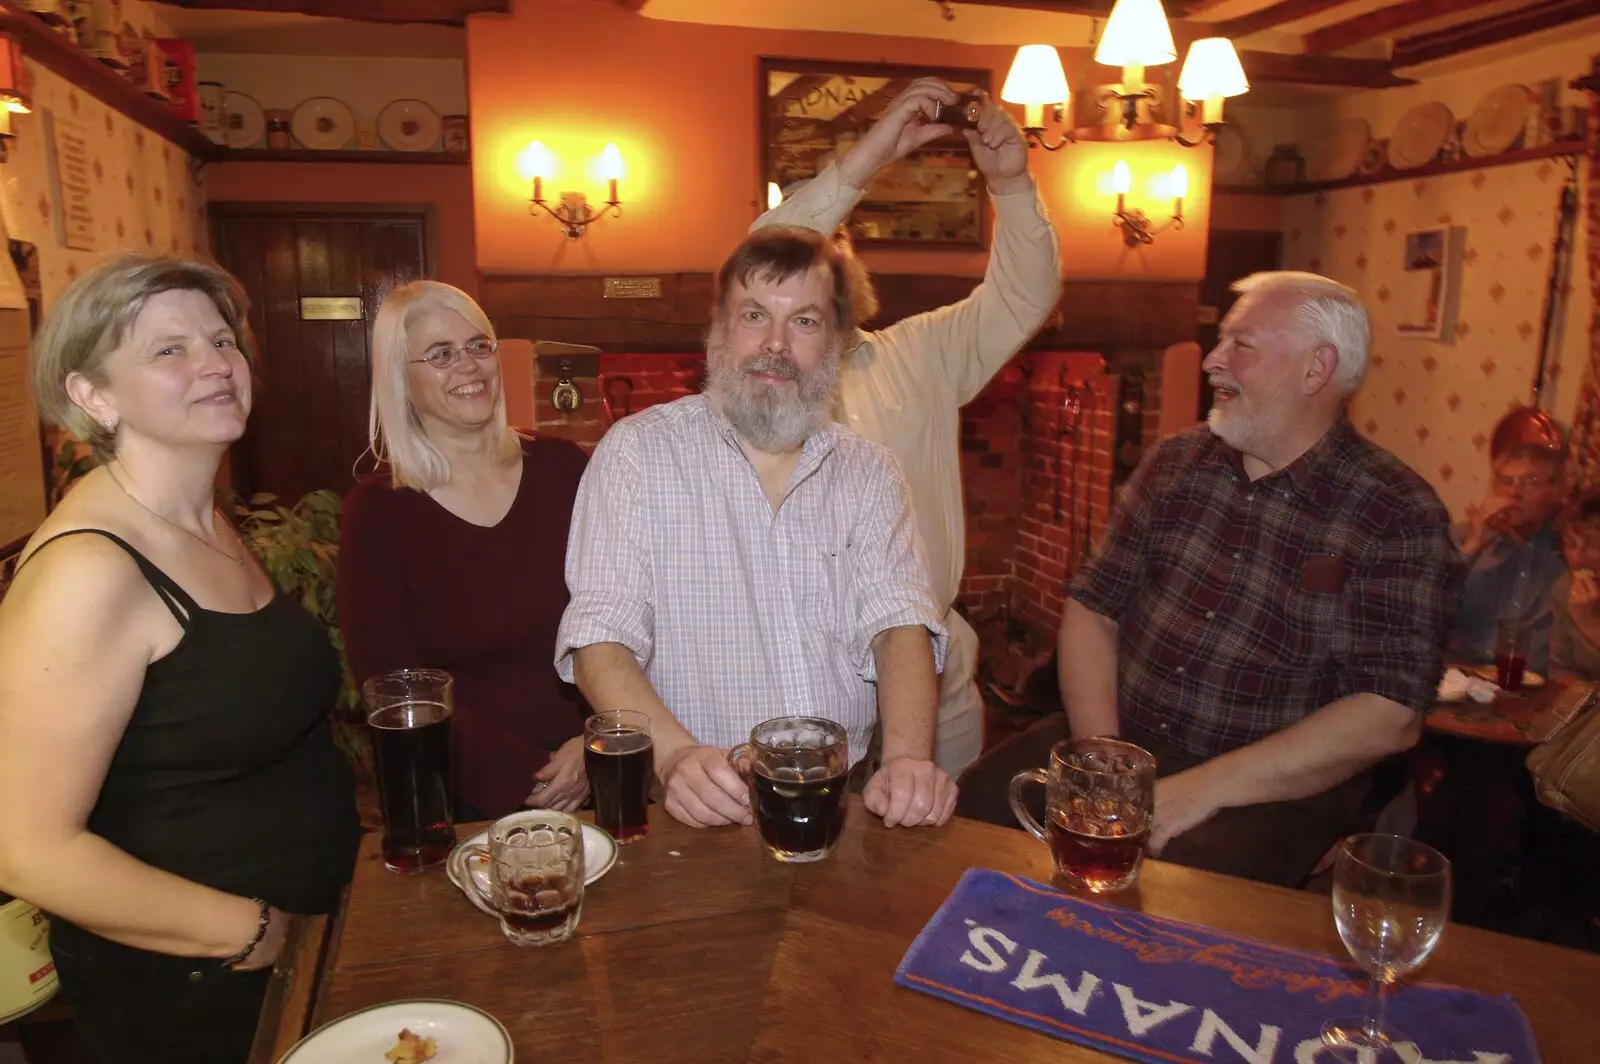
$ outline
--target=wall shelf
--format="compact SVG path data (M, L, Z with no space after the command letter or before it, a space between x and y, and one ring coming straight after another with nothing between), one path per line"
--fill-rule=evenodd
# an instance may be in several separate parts
M215 155L215 146L193 126L178 119L164 103L147 95L108 66L78 47L74 41L10 0L0 0L0 31L13 35L19 42L25 55L100 101L197 158L206 159Z
M214 146L213 159L218 162L267 162L456 165L469 165L470 157L467 153L390 151L386 150L341 150L289 149L236 149Z
M1427 178L1440 175L1552 158L1581 155L1585 149L1581 139L1559 141L1533 148L1517 149L1486 157L1466 157L1446 162L1438 162L1406 170L1395 170L1387 167L1375 175L1358 175L1333 181L1311 182L1287 186L1245 185L1214 185L1213 192L1223 194L1274 196L1292 196L1348 188Z

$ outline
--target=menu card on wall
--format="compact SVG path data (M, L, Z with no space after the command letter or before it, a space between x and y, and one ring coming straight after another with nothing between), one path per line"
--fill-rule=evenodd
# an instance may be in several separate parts
M30 333L28 313L25 309L0 309L0 548L31 534L46 515L46 500L38 424L26 379Z
M45 110L45 125L52 146L47 158L57 209L57 236L66 248L90 251L96 250L93 198L91 143L88 124L81 119L61 116Z

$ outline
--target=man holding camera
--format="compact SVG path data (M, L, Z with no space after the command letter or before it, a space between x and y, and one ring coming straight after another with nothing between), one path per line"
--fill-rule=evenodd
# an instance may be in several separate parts
M795 225L835 234L878 172L933 141L960 130L991 195L995 217L991 254L982 283L958 303L904 319L876 332L858 329L845 345L834 412L841 424L891 449L908 483L936 597L949 633L949 650L942 675L935 761L955 777L983 750L983 707L975 680L978 636L953 607L966 555L959 441L959 412L1037 331L1058 302L1061 272L1056 234L1028 170L1028 147L1014 119L992 101L964 99L938 78L913 81L850 151L751 226ZM878 304L865 270L851 253L851 295L858 321L870 320Z

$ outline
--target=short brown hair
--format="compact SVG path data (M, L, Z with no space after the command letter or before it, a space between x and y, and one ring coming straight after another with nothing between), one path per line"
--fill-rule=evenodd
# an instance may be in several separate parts
M828 236L806 228L787 226L768 226L751 233L727 258L716 275L713 294L713 313L719 320L726 309L726 301L734 284L748 285L752 278L778 283L805 275L815 268L825 268L829 283L834 327L843 335L857 328L858 318L850 284L852 269L861 271L859 263Z
M166 291L197 291L209 297L235 336L238 348L251 361L255 352L248 321L248 299L240 282L219 266L195 260L143 253L125 253L102 262L78 278L56 300L32 344L29 373L35 407L41 419L62 428L90 444L98 461L108 461L115 454L115 437L69 397L65 381L78 372L98 387L106 385L105 360L120 344L150 298Z

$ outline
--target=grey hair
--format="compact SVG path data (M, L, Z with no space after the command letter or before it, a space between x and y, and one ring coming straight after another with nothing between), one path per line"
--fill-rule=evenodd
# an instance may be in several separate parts
M202 261L145 253L124 253L110 257L79 277L57 298L32 343L29 372L32 395L41 420L57 426L90 445L97 461L108 462L116 452L116 428L98 422L68 395L67 380L76 372L98 388L107 385L106 361L121 344L151 298L167 291L196 291L208 296L235 337L235 343L248 361L253 361L255 347L248 320L249 301L240 281L216 265Z
M375 317L371 349L371 397L369 413L369 445L376 461L388 463L392 486L427 492L448 482L452 474L449 460L428 437L411 402L408 364L412 355L408 329L418 318L436 311L454 312L491 341L497 340L492 324L479 305L467 293L442 282L420 279L388 292ZM501 454L507 457L518 452L520 442L508 425L503 383L495 411L499 423Z
M1231 288L1239 294L1283 292L1296 299L1295 317L1306 329L1313 343L1330 345L1336 350L1337 366L1332 381L1343 396L1353 394L1361 386L1367 370L1371 335L1370 319L1364 304L1353 289L1318 274L1295 271L1263 271L1235 281Z

